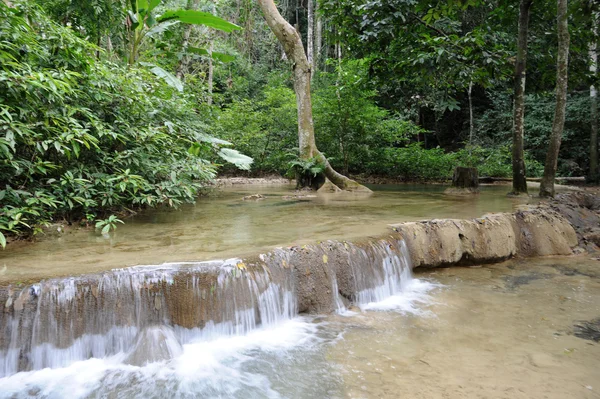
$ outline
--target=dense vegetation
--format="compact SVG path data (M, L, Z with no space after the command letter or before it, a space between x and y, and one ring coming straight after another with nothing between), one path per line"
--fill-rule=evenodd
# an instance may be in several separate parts
M299 165L296 105L290 64L254 1L228 0L88 0L0 1L0 242L8 234L31 234L50 221L62 219L97 223L105 231L115 227L123 210L156 206L173 206L192 201L217 173L286 174ZM390 0L282 0L277 3L282 14L300 33L313 66L312 97L316 143L335 169L349 175L379 175L408 180L436 180L449 178L455 166L477 166L481 175L511 177L511 141L513 126L513 74L517 42L518 2L503 0L458 0L446 1ZM525 110L525 146L528 177L542 174L555 105L557 37L555 0L538 0L532 5ZM598 78L589 72L595 3L587 0L571 0L569 11L571 40L566 121L558 164L559 176L589 175L591 117L589 88ZM204 11L241 26L241 30L216 20L199 27L166 16L175 9ZM247 173L250 161L228 145L255 160Z

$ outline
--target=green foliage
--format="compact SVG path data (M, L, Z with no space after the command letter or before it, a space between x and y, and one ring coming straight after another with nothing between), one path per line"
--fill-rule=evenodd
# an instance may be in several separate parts
M589 111L590 105L588 93L572 93L567 100L567 111L562 143L558 163L558 176L582 176L586 171L578 165L587 165L588 149L591 119ZM555 95L550 92L525 95L525 147L532 158L539 162L544 162L548 145L548 139L551 129L555 106ZM478 143L486 147L509 145L512 135L512 106L510 94L498 90L489 93L491 104L487 109L476 121L477 130L476 135Z
M15 235L37 233L41 225L60 218L75 220L89 214L102 215L127 208L167 205L174 208L185 202L193 202L201 189L215 174L217 167L206 160L220 152L226 143L208 136L205 116L198 112L193 95L180 94L143 69L127 68L108 62L96 61L93 57L95 48L87 42L78 38L68 29L51 22L35 7L18 2L12 9L0 1L0 159L0 232ZM235 158L235 153L228 152L228 158ZM192 146L198 149L190 153Z
M455 166L477 167L480 176L505 177L512 177L511 158L511 151L509 146L505 146L494 148L475 147L465 148L455 152L445 152L442 148L424 149L421 143L414 143L405 147L397 148L386 148L383 157L373 161L368 167L373 173L402 178L406 180L442 180L451 179ZM528 176L540 176L543 172L543 165L527 156Z
M106 219L98 221L95 225L96 230L97 229L101 229L101 233L104 235L108 234L112 229L113 231L117 229L117 223L121 223L121 224L125 223L122 220L118 219L116 215L111 215Z
M297 152L297 112L294 92L286 87L278 86L274 87L267 87L256 100L240 100L229 104L218 113L213 124L211 133L216 136L224 138L233 143L238 150L254 159L254 171L258 173L277 173L284 174L287 169L287 165Z
M414 123L377 105L375 99L377 92L370 86L368 76L368 63L364 60L352 60L339 65L336 72L320 74L315 85L314 104L315 128L318 146L328 157L332 166L346 173L350 172L359 173L364 170L364 165L374 158L381 157L383 149L409 143L414 136L423 132Z
M190 9L168 10L164 12L160 15L156 15L155 8L161 4L162 0L131 0L128 5L126 25L129 33L130 48L128 61L131 66L137 61L139 51L146 38L162 33L170 27L180 22L185 24L202 25L223 31L230 32L241 29L240 27L223 19L209 13ZM183 84L179 79L159 66L146 64L155 75L165 80L166 83L180 91L183 91ZM215 57L223 56L223 54L216 53ZM196 53L202 49L196 49Z
M319 158L301 159L298 158L288 163L289 169L287 175L293 177L300 175L307 175L312 177L316 177L320 174L325 170L325 166Z

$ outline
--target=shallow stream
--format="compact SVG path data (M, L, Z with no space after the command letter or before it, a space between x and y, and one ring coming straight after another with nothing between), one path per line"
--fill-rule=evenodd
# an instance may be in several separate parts
M328 316L297 317L242 335L184 344L182 353L171 360L140 367L122 364L122 355L78 362L66 367L19 373L0 380L0 397L97 398L389 398L598 398L600 389L600 345L581 332L576 326L600 317L600 272L597 261L580 257L511 261L486 267L442 269L419 273L399 293L380 302Z
M35 281L43 278L76 275L136 265L219 259L257 253L277 246L302 244L324 240L362 238L384 233L388 224L425 219L442 218L475 218L493 212L511 212L522 200L507 198L508 186L484 186L480 195L466 198L443 195L445 187L440 185L406 185L369 186L375 191L371 196L348 193L329 195L319 195L313 198L283 199L294 194L294 186L261 186L253 185L226 187L198 200L195 206L186 206L177 211L158 210L142 213L129 219L107 238L92 229L70 228L58 237L43 237L36 243L13 243L4 251L0 251L0 283ZM245 196L259 193L266 197L262 200L241 200Z
M9 293L0 341L6 349L0 355L0 398L498 398L600 398L600 263L585 256L512 260L491 266L412 271L405 244L373 243L368 251L340 242L357 260L349 262L357 289L353 307L338 293L335 273L331 298L339 312L326 315L299 315L293 272L277 254L268 268L247 266L238 259L215 262L180 262L240 256L278 246L332 239L346 240L384 233L388 224L410 220L477 217L489 212L512 211L523 202L505 197L506 187L486 187L477 198L446 197L441 186L376 186L374 196L343 195L288 199L293 187L234 187L218 192L179 212L160 211L137 215L108 239L88 230L74 231L29 245L17 245L0 255L0 282L58 277L38 284L23 284ZM81 278L62 277L135 265L157 265L167 260L178 263L118 270ZM267 198L259 201L242 201L243 196L259 192ZM202 328L181 328L189 322ZM181 324L171 327L168 320L177 320ZM190 320L202 316L202 323ZM32 344L25 350L20 343Z

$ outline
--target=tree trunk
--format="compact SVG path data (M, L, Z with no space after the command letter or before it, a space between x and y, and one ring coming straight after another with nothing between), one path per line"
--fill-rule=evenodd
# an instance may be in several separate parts
M554 196L554 182L556 174L558 158L564 126L567 96L569 40L567 6L567 0L557 0L558 4L557 22L558 26L558 46L557 71L556 105L549 146L546 159L543 178L542 179L540 189L540 197L550 197Z
M478 172L476 168L470 167L456 167L453 174L452 181L452 186L445 191L446 194L456 194L460 195L467 194L475 194L479 193L479 181Z
M453 174L452 183L452 187L466 189L478 189L479 183L478 172L476 168L468 167L456 167Z
M331 166L323 154L318 151L315 141L310 88L311 76L311 69L306 56L299 33L281 16L273 0L257 0L268 25L283 46L289 60L293 61L294 89L296 94L298 118L299 154L301 159L306 160L316 157L325 167L324 174L335 185L344 190L370 192L369 189L350 179L336 172Z
M307 56L308 62L311 67L311 76L314 72L314 0L308 0L307 31Z
M590 87L591 126L590 143L590 160L589 181L594 182L598 182L599 173L598 166L598 114L597 91L593 83ZM590 73L594 82L597 75L597 63L598 59L597 54L598 30L598 20L599 12L595 10L592 10L592 29L593 37L589 47Z
M313 66L313 73L317 71L319 67L321 56L323 41L322 33L323 31L323 24L321 15L319 13L319 5L318 0L317 1L315 13L316 13L316 25L315 50Z
M473 146L474 125L473 110L472 99L472 95L473 81L471 80L468 87L468 92L469 114L469 145Z
M194 25L190 24L187 24L184 29L183 37L182 42L182 54L186 52L189 45L189 39ZM187 69L187 66L189 62L189 57L183 55L180 61L176 71L176 76L178 79L182 79ZM199 4L199 0L188 0L187 5L187 10L196 10Z
M214 67L212 55L213 47L213 40L211 37L209 48L208 71L208 75L207 79L208 89L207 87L208 93L207 104L212 106L213 98L213 83Z
M529 13L533 0L521 0L518 27L518 48L515 68L514 91L514 110L513 131L512 164L513 176L512 195L527 194L526 169L524 158L524 121L525 109L524 99L526 79L526 67L528 36Z
M213 84L214 66L213 61L212 54L214 47L214 38L212 32L209 31L209 48L208 71L208 95L207 104L212 106L213 98ZM214 0L211 3L211 12L214 16L216 13L216 9Z

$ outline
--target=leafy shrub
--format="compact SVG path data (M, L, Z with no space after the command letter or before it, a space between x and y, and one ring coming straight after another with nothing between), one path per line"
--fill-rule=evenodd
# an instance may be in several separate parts
M0 1L0 239L5 242L4 233L25 234L38 232L40 226L58 218L77 219L89 215L107 215L127 208L165 205L175 207L185 202L193 202L201 189L215 174L216 166L204 159L213 155L224 142L208 136L203 116L197 112L189 95L180 94L145 70L95 60L93 56L97 49L65 28L50 21L34 6L19 2L13 9ZM229 154L229 159L243 166L249 161Z
M505 177L512 177L511 151L509 146L503 146L495 148L468 147L455 152L445 152L442 148L424 149L421 143L414 143L405 147L399 148L387 148L384 153L384 157L373 162L369 167L378 174L402 178L408 180L443 180L451 178L455 166L477 167L480 176ZM529 176L540 176L543 172L543 165L532 159L527 153L526 160Z

